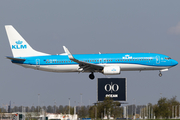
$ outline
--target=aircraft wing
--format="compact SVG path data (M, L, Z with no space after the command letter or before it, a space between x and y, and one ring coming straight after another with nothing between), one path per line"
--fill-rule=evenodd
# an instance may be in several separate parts
M101 70L105 67L101 65L98 65L86 62L75 59L73 56L65 46L63 46L65 53L67 53L68 56L70 60L75 61L73 62L79 63L80 68L83 68L82 72L83 70L83 72L86 71L92 71L92 72L96 70Z

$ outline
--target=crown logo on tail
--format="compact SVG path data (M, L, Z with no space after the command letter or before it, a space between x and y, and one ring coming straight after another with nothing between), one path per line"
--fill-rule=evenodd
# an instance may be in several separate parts
M22 44L24 42L19 40L14 43L18 44Z

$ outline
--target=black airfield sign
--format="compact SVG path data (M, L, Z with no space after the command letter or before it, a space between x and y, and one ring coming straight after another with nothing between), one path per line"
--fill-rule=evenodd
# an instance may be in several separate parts
M109 97L113 99L115 101L126 101L127 94L126 89L127 89L126 86L126 78L98 78L98 85L97 87L98 91L97 89L98 95L98 101L102 101L106 98L104 97Z

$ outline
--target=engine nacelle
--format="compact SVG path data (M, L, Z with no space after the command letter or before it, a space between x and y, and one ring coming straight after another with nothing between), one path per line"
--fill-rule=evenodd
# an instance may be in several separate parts
M106 75L116 75L120 74L121 70L120 72L120 67L118 66L105 66L103 70L103 74Z

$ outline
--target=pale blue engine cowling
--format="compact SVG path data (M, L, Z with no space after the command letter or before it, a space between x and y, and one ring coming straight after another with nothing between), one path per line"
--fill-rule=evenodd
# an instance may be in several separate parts
M103 70L103 74L106 75L116 75L120 74L121 71L119 66L105 66Z

